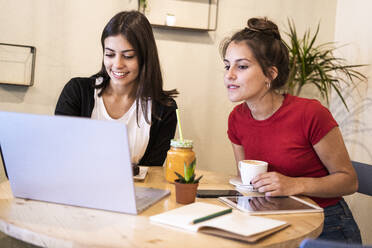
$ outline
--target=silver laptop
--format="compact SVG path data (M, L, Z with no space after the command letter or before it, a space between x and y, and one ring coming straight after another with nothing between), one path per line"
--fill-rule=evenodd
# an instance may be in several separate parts
M169 194L169 190L165 190L150 188L134 187L126 126L119 122L93 120L85 118L40 115L4 112L0 112L0 145L5 169L8 176L12 192L15 197L31 199L91 208L100 209L132 214L137 214Z

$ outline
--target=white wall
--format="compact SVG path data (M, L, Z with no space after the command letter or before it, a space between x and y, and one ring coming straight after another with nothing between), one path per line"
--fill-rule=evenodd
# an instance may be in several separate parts
M56 101L62 87L71 77L91 75L99 69L101 56L100 39L101 32L105 24L113 14L121 10L135 6L136 1L132 0L132 4L122 0L100 1L81 0L77 1L71 0L35 0L31 1L25 0L0 0L0 42L32 45L37 48L36 61L36 72L34 86L30 87L0 86L0 109L4 110L48 114L53 114Z
M372 118L371 114L372 106L372 101L371 80L366 82L360 83L358 87L349 94L350 89L345 91L350 108L349 112L343 108L338 99L333 100L331 110L340 125L351 159L365 163L372 164L372 142L371 138L372 132ZM335 41L340 44L350 44L341 48L339 55L347 59L350 63L357 64L367 64L372 65L372 23L368 21L370 18L370 11L372 8L372 2L368 0L357 0L353 1L347 0L339 0L337 6L336 24L335 33ZM372 219L371 214L372 198L358 193L346 198L358 223L362 233L363 243L368 244L372 244ZM361 70L371 79L372 75L371 66L367 66Z

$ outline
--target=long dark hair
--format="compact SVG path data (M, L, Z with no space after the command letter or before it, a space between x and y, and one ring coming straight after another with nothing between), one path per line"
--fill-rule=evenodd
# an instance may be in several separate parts
M146 122L151 123L148 119L148 100L156 101L166 106L172 106L175 102L171 99L179 93L176 89L167 91L163 90L163 82L159 59L155 40L150 23L144 15L137 11L123 11L112 17L103 30L101 37L101 44L104 53L104 42L107 37L119 35L123 35L133 47L136 52L139 66L138 85L136 93L137 121L138 123L138 113L139 105L140 103ZM97 89L101 89L98 96L101 96L109 84L110 78L106 70L103 61L101 70L91 77L98 78L102 77L102 83L93 85ZM155 114L155 104L152 104L152 113ZM154 115L156 118L160 118L158 116Z
M247 27L239 31L229 38L222 42L221 47L221 53L224 58L228 45L232 42L239 42L244 41L247 46L251 49L262 70L266 77L271 78L270 69L274 65L278 70L278 74L276 78L271 81L270 90L278 89L285 85L289 74L289 55L288 50L281 38L277 25L266 18L250 18L247 22Z

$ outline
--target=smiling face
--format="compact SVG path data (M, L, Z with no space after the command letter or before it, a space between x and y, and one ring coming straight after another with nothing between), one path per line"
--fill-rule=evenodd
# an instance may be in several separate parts
M232 42L228 45L224 59L225 69L224 81L228 91L228 96L231 102L248 101L254 101L258 100L266 94L268 90L268 84L271 80L265 76L258 62L254 56L250 48L243 42Z
M133 87L137 83L137 79L139 74L139 69L138 58L136 52L131 45L123 35L118 35L116 36L111 36L107 37L104 41L104 58L103 60L105 68L107 72L110 77L110 83L114 86L118 86Z

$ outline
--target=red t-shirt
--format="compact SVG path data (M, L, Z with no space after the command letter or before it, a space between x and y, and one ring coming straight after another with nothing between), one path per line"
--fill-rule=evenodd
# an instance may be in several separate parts
M275 171L287 176L294 177L322 177L329 174L327 168L322 164L313 147L318 142L331 130L338 125L327 108L323 106L316 100L307 99L285 94L285 98L282 105L270 118L260 121L253 118L246 102L236 106L230 114L228 122L228 136L232 143L243 146L245 154L245 159L263 160L269 163L268 171ZM342 197L332 198L323 198L311 197L316 203L322 207L335 205Z

